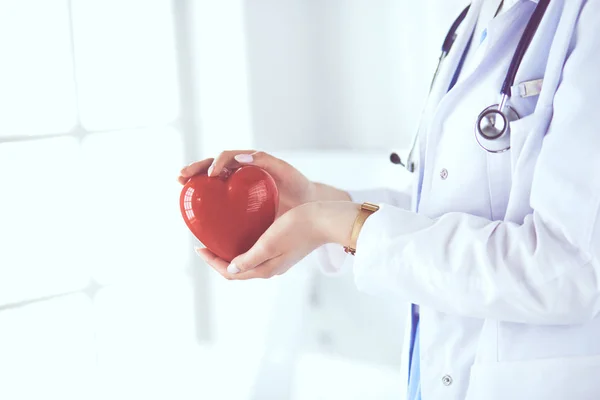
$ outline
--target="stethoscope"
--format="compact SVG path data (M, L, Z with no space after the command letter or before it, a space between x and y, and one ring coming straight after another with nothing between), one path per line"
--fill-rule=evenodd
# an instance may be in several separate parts
M480 147L490 153L501 153L510 149L510 122L518 120L520 117L514 108L507 104L511 96L511 88L513 87L518 70L526 52L536 32L549 4L550 0L540 0L527 24L524 32L518 44L510 64L500 92L501 96L500 102L486 108L479 114L475 123L475 138ZM448 54L457 37L457 31L470 9L470 4L461 13L451 26L443 42L442 49L434 75L430 85L430 93L437 79L442 62ZM397 153L391 153L390 158L391 163L403 165L410 173L415 171L414 154L419 134L423 121L421 120L419 128L414 136L409 154L404 164ZM468 45L460 61L448 90L454 86L462 68L466 53L470 49ZM503 4L503 0L498 8L498 12Z

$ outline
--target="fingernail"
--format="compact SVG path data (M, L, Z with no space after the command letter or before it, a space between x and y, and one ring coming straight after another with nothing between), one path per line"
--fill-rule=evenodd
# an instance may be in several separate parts
M210 167L209 167L207 172L208 176L211 176L214 168L214 164L211 164Z
M231 274L236 274L240 272L240 269L233 263L232 263L227 267L227 271Z
M199 247L194 247L194 250L198 256L202 257L202 255L200 251L203 248Z
M239 154L235 156L234 155L234 159L239 162L242 163L249 163L253 162L253 156L249 154Z

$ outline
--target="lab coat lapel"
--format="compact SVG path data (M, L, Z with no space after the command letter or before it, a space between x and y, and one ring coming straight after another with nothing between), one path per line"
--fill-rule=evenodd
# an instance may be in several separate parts
M482 4L484 0L474 0L471 5L468 13L463 22L459 33L451 49L446 58L443 62L435 83L431 90L423 117L422 121L431 121L440 102L447 93L450 84L460 61L465 51L475 27L480 11ZM414 201L413 206L413 210L417 211L419 209L423 180L424 165L427 158L426 149L427 138L430 124L425 122L421 124L418 134L418 160L416 173L418 173L418 183L414 188L413 197Z
M444 61L437 79L437 81L432 89L430 105L435 108L447 93L450 84L460 61L465 51L475 27L483 0L475 0L472 4L466 17L461 27L458 35L448 55Z

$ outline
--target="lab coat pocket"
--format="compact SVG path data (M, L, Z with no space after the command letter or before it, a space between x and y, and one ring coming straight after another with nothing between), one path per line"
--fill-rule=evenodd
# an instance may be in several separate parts
M567 399L588 400L598 400L600 391L600 355L581 357L569 357L520 361L475 364L472 368L470 382L466 400L563 400Z
M516 170L517 162L522 154L524 145L529 133L534 128L536 119L536 113L534 113L510 123L510 147L511 169L513 175Z
M540 120L540 114L534 113L510 123L510 151L498 154L487 153L487 156L491 220L500 220L505 219L509 204L509 198L515 177L520 168L523 168L521 160L526 160L536 149L534 136L532 133Z

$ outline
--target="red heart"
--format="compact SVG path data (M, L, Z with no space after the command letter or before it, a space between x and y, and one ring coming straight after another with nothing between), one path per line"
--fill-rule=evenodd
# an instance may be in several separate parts
M227 172L219 177L209 177L205 175L199 175L191 178L183 187L180 198L180 208L184 219L188 227L196 237L212 252L228 262L237 256L249 250L252 246L274 221L276 215L278 203L278 190L274 180L266 171L254 166L244 166L231 173Z

